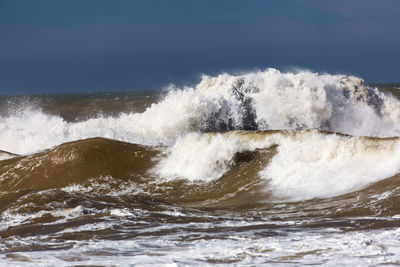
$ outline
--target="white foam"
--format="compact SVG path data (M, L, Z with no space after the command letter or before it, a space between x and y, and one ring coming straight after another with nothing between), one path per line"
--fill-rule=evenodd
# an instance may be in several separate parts
M221 177L232 164L235 153L247 150L251 151L262 148L267 148L274 144L278 145L277 153L258 175L270 182L265 189L269 191L277 198L287 200L301 200L319 197L330 197L358 190L363 188L372 183L396 174L400 168L400 143L398 139L376 139L361 137L349 137L332 134L323 134L314 130L290 133L280 132L273 134L265 134L255 133L253 136L239 132L212 135L206 134L191 134L177 140L176 144L172 146L154 169L157 174L165 179L186 179L193 182L209 182Z
M47 114L28 106L25 111L21 108L17 113L0 118L0 150L23 154L30 153L70 141L94 137L105 137L135 143L151 145L168 145L174 143L175 139L187 133L251 128L260 130L277 129L304 129L315 128L357 135L382 136L397 136L400 132L400 104L395 98L384 95L377 90L366 86L361 79L352 76L320 74L304 71L297 73L282 73L275 69L266 70L237 76L226 74L222 74L216 77L204 76L199 84L193 88L171 89L164 99L158 103L151 105L144 113L123 113L116 117L102 117L92 118L85 121L68 123L60 117Z
M114 240L64 241L75 244L66 249L54 249L46 251L26 251L11 253L1 253L0 258L3 264L23 266L52 265L70 266L71 262L81 265L113 265L117 262L119 266L130 266L134 265L147 266L173 266L192 265L213 266L217 263L221 265L281 265L285 264L294 265L304 265L347 266L392 265L398 262L400 243L400 230L396 228L380 230L340 232L335 229L325 229L321 231L287 231L283 233L269 236L263 235L253 235L249 232L241 233L240 237L237 233L225 233L221 236L215 233L211 236L201 233L206 238L185 238L175 235L164 235L159 238L139 236L133 239ZM16 241L17 243L31 244L37 242L37 236L34 240L26 238ZM6 240L8 245L12 241Z
M166 157L162 158L153 170L161 177L168 180L179 179L185 179L192 182L209 182L219 178L227 171L232 163L232 159L235 153L268 146L266 141L262 142L254 140L250 142L236 134L228 135L217 134L215 135L192 133L181 138L177 139L176 143L166 151Z
M13 209L9 209L1 214L2 225L0 226L0 230L4 230L10 227L27 224L32 222L34 220L41 217L50 215L58 219L49 224L59 223L67 221L68 219L75 218L82 216L86 212L89 210L79 205L74 208L62 208L51 210L41 210L36 212L30 213L31 212L21 213ZM16 209L21 208L17 207Z
M0 161L8 159L15 157L14 155L7 153L2 153L0 150Z
M275 196L286 199L299 200L321 197L336 196L361 189L372 183L395 175L400 170L400 144L398 139L383 140L371 139L360 137L347 137L332 135L325 135L311 132L307 132L295 137L279 137L278 145L278 152L267 167L259 173L262 177L269 180L268 188Z

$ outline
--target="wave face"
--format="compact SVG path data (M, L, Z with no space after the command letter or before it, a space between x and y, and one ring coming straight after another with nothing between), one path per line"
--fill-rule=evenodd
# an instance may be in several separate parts
M145 196L157 196L157 200L185 204L193 203L196 198L196 205L217 204L220 200L227 205L243 205L249 203L243 199L241 190L245 189L259 197L253 198L254 204L269 201L294 201L337 196L360 190L383 179L396 175L400 169L400 142L398 138L387 138L353 137L319 132L315 130L306 131L292 131L256 132L234 131L226 133L189 134L177 140L173 146L166 148L149 147L107 139L95 138L66 143L49 150L26 156L18 156L0 162L0 187L4 193L29 189L36 191L73 186L83 189L89 187L96 193L119 194L119 189L124 194L138 194ZM125 186L126 190L113 186L120 183Z
M296 73L282 73L274 69L236 76L223 73L216 77L204 76L196 86L180 88L171 87L160 96L114 94L75 96L45 96L32 99L0 99L0 241L0 260L11 265L63 264L98 265L120 263L124 265L165 264L200 265L216 263L246 265L279 264L306 265L331 263L335 265L372 265L397 263L399 256L400 196L400 104L396 97L368 86L359 78L353 76L320 74L304 71Z
M289 203L308 200L311 204L316 199L329 199L324 210L332 205L335 214L344 213L352 213L369 204L363 201L356 205L337 210L335 202L339 202L341 206L349 204L341 200L365 198L369 199L381 194L379 199L388 203L398 202L397 192L398 176L400 168L400 140L396 138L384 138L354 137L309 130L305 131L277 131L257 132L235 131L224 133L190 134L180 139L171 147L150 147L101 138L94 138L66 143L49 150L26 156L15 156L0 162L0 200L6 203L17 196L24 203L28 201L30 208L20 204L13 208L20 212L35 212L52 205L54 192L71 195L72 199L80 196L100 198L102 202L107 202L109 197L128 198L135 203L144 199L177 205L196 207L222 208L233 207L241 208L251 206L263 209L274 203ZM390 214L398 214L398 205L391 205L384 210ZM367 209L363 214L368 215L371 211ZM49 200L44 196L50 194Z

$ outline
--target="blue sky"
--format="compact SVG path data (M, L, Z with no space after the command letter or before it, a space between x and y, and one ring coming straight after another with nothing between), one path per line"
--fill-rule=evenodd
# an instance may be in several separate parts
M362 77L368 82L400 82L400 0L349 0L345 1L305 0L238 1L234 0L210 0L194 1L180 0L113 1L93 0L0 0L0 94L115 91L159 89L171 83L182 84L191 84L198 81L201 73L215 75L224 71L234 73L274 67L284 71L296 68L305 68L320 72L354 74Z

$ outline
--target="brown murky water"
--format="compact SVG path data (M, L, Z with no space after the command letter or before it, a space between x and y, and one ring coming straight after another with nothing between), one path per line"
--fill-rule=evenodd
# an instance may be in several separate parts
M74 137L82 135L80 123L86 123L83 128L111 126L96 136L98 132L90 133L84 138L56 139L53 145L40 147L40 138L50 138L45 134L40 135L35 144L28 140L13 151L0 151L0 265L23 266L124 266L150 264L167 265L261 265L278 264L301 265L321 264L328 265L400 265L400 176L394 171L385 173L386 177L377 177L374 171L394 169L400 145L398 138L355 137L314 130L308 131L229 131L222 133L197 133L179 136L176 142L127 142L111 129L126 129L115 122L123 124L162 98L157 92L41 96L31 97L2 97L0 110L3 133L26 116L40 124L42 118L57 134L66 133ZM318 168L325 168L328 177L329 171L338 176L348 176L324 187L310 180ZM267 168L272 177L289 176L300 169L305 176L294 186L284 187L285 180L264 179L263 172ZM279 160L285 155L287 159L303 150L305 154L280 170ZM200 182L202 172L211 177L220 168L224 169L219 177ZM24 136L30 136L22 128L14 133L16 144ZM200 178L192 179L185 178L191 169L184 166L192 166ZM327 145L307 151L309 142ZM217 153L227 153L231 157L212 159ZM310 189L313 185L326 196L322 197ZM355 179L371 179L361 187ZM25 148L31 148L30 153L17 153ZM286 197L290 192L295 192L297 197ZM224 146L238 147L225 151ZM285 154L290 145L294 151ZM328 168L341 168L340 173ZM179 174L171 174L170 167Z

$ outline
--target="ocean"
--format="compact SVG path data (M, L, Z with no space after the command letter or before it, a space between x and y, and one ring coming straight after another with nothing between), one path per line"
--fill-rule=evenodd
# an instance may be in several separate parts
M397 86L369 86L361 78L345 75L320 74L308 71L282 73L274 68L240 75L221 74L216 76L203 76L197 85L178 88L172 85L162 91L110 93L64 94L29 96L0 96L0 266L137 266L281 265L368 266L400 264L400 105Z

